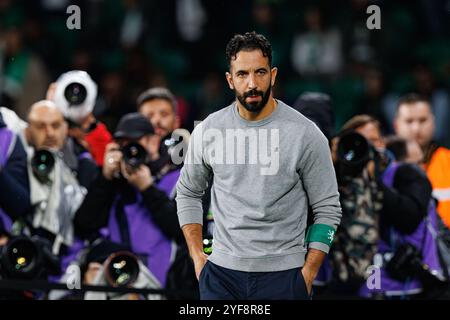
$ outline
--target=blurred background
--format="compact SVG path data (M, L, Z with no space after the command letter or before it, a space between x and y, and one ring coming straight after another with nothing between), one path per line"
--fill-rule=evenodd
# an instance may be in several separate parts
M224 76L227 69L224 50L227 42L234 34L254 30L265 35L273 45L274 56L273 63L280 69L275 89L275 96L289 104L293 103L300 94L307 91L320 91L330 94L333 100L338 128L353 115L364 113L373 115L380 119L385 133L390 133L393 114L398 96L411 90L430 97L434 109L438 110L436 139L442 144L450 147L450 134L448 128L450 121L450 0L369 1L365 0L321 1L267 0L175 0L153 1L131 0L88 0L82 1L48 0L24 1L0 0L0 104L14 110L23 118L32 103L44 97L48 86L62 73L72 69L86 70L99 85L99 95L94 114L112 131L121 116L136 109L135 100L139 93L152 86L167 86L176 94L183 127L192 129L194 120L201 120L210 113L229 104L235 96L228 88ZM65 24L70 15L65 11L70 4L77 4L81 10L81 30L69 30ZM371 3L381 7L381 30L369 30L366 25L369 15L366 10Z

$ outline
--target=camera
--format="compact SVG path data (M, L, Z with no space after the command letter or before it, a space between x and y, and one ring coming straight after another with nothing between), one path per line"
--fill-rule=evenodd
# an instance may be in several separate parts
M145 164L149 161L149 156L145 148L138 143L133 142L125 145L121 148L121 151L123 155L123 159L125 163L129 166L133 168L138 168L140 165Z
M63 74L57 79L54 100L55 104L60 108L65 118L77 124L79 124L87 115L93 111L97 95L97 85L85 71L73 70Z
M13 279L43 279L49 275L55 275L59 274L60 270L59 258L52 253L51 251L49 242L42 238L35 236L31 238L24 236L13 236L4 246L0 247L0 274L2 278Z
M422 254L415 246L409 243L402 243L396 250L393 257L387 262L386 270L391 277L399 281L404 282L417 278L419 279L425 288L436 288L447 283L444 278L440 278L438 274L434 274L427 265L423 263Z
M55 158L52 152L46 149L41 149L35 151L33 156L31 160L31 167L34 174L39 180L44 182L49 180L49 176L53 169L55 165Z
M125 288L149 288L160 289L161 285L155 276L148 269L141 260L141 257L131 252L129 247L123 244L99 238L80 256L79 264L83 274L91 273L94 271L90 279L85 278L85 283L89 285L106 286ZM116 300L127 299L130 294L124 293L102 292L93 292L87 291L83 298L86 300L105 300L112 299ZM161 295L154 295L150 294L141 298L150 299L161 299ZM90 271L90 264L94 262L102 265L98 270L94 269Z
M361 173L369 161L375 159L375 151L368 141L360 134L353 131L344 134L340 137L337 148L338 168L338 174L342 177L355 177L361 174Z

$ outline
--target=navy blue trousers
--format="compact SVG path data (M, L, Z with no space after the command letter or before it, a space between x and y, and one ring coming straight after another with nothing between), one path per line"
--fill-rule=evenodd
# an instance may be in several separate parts
M199 280L200 300L310 300L311 296L308 294L305 282L299 268L291 269L283 271L271 272L245 272L228 269L217 265L209 261L205 265L200 274Z

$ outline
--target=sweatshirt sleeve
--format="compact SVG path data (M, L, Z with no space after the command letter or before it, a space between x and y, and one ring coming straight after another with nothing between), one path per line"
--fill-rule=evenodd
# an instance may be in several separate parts
M306 130L303 154L300 160L300 175L312 210L313 218L313 224L309 227L306 237L306 242L309 248L319 249L327 254L332 243L337 228L340 222L342 214L336 177L331 157L331 153L326 138L315 125L311 130Z
M29 212L31 209L27 163L27 156L20 139L17 137L15 140L15 144L12 152L4 168L0 168L0 205L11 218L15 219Z
M428 205L431 198L432 191L432 187L428 179L424 173L420 171L421 169L409 164L403 164L398 168L394 178L394 184L393 188L385 186L382 182L379 184L383 191L383 209L381 213L383 217L387 222L395 227L399 231L406 234L410 234L414 232L428 212Z
M191 136L184 164L176 188L176 198L178 219L181 227L186 224L203 224L203 215L202 198L208 185L212 172L211 167L205 163L203 156L203 148L202 137L204 122L196 126Z

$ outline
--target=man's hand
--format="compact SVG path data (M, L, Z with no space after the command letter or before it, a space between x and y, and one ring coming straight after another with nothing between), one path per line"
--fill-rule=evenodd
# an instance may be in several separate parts
M145 191L148 188L153 184L153 178L150 171L149 167L146 165L141 165L136 169L131 169L126 165L124 161L121 161L121 170L122 174L129 183L135 187L141 192Z
M200 274L205 265L207 261L208 256L203 252L202 231L202 224L187 224L182 227L182 230L186 240L189 250L189 252L194 264L197 280L199 280Z
M313 282L316 277L326 255L325 253L319 250L310 248L308 251L305 263L301 270L307 289L309 295L311 295Z
M316 274L315 274L308 269L304 267L303 267L300 272L301 272L307 288L308 295L311 295L312 289L312 285L314 280L316 276Z
M195 272L197 280L199 280L200 275L207 261L208 255L204 254L205 253L201 253L196 256L193 257L194 266L195 268Z
M103 176L108 180L112 180L115 175L119 173L121 168L120 165L122 158L122 154L119 150L119 144L112 142L107 145L105 151L104 162L102 170Z

